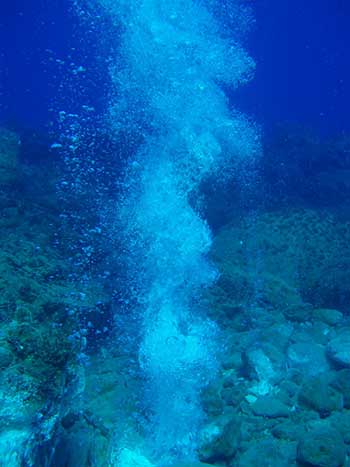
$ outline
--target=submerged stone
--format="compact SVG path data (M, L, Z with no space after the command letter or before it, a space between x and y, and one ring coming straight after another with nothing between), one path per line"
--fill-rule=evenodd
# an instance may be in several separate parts
M299 370L308 375L313 376L326 371L329 370L329 364L325 352L325 347L319 344L312 342L297 342L289 346L287 352L288 363L291 368L299 369Z
M330 383L333 388L338 391L343 395L343 398L344 408L349 409L350 409L350 369L344 369L334 373L334 378L331 383Z
M232 418L228 415L224 415L205 427L202 431L200 435L198 454L201 461L206 462L226 461L232 458L238 449L240 441L240 424L238 420Z
M272 438L268 439L256 440L250 443L239 459L234 465L238 467L284 467L295 466L296 448L296 443L292 442L276 440Z
M6 368L12 363L13 359L13 355L11 351L5 346L4 345L0 345L0 369L4 369Z
M313 410L317 411L320 415L322 417L328 416L331 412L343 409L344 404L343 395L331 386L332 376L333 375L325 373L316 377L306 380L301 388L298 399L300 405Z
M271 396L261 396L263 397L258 397L254 404L253 403L252 409L255 415L271 418L288 417L290 414L290 408L285 404L281 401L275 397Z
M340 467L344 464L346 453L345 445L343 439L337 430L330 427L328 428L323 427L307 433L305 433L297 448L297 460L302 463L310 466L321 467Z
M339 311L335 309L321 308L317 308L312 311L312 314L314 318L324 322L325 323L331 326L333 326L340 323L341 322L343 318L343 314Z

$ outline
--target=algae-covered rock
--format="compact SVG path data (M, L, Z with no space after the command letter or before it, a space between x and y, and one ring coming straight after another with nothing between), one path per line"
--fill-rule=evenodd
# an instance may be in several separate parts
M344 410L340 412L334 412L327 420L330 425L340 433L343 438L344 442L348 445L350 445L350 411L348 410Z
M331 361L337 365L341 367L350 367L350 331L348 328L344 328L334 339L332 339L329 343L327 347L327 354Z
M62 221L59 209L63 209L59 202L54 186L49 186L56 177L48 178L43 185L29 179L27 168L19 165L18 156L19 138L9 131L0 129L0 227L1 231L0 262L0 465L47 465L33 460L38 447L38 441L49 440L56 431L56 426L65 429L59 422L65 398L72 396L75 379L81 379L79 371L81 362L85 357L84 352L88 333L97 330L88 328L89 316L103 300L104 295L100 282L91 280L85 284L79 282L76 275L73 283L72 245L78 234L68 220ZM31 173L36 181L43 180L42 167L35 167ZM50 198L50 203L41 203L44 198ZM22 175L19 181L18 172Z
M240 467L286 467L295 466L296 450L296 446L294 442L276 440L272 438L269 439L255 440L250 443L247 448L242 454L239 459L234 465Z
M291 412L290 408L275 396L259 396L252 406L253 413L256 415L265 417L272 418L288 417Z
M322 427L305 433L298 445L297 452L297 459L304 465L319 467L342 467L344 464L346 454L346 450L343 439L337 430L330 427Z
M0 343L0 370L2 370L6 368L12 363L13 359L13 355L8 346Z
M300 427L293 421L289 420L285 420L274 427L273 426L272 432L273 436L279 439L292 441L296 441L300 439Z
M334 373L333 378L330 384L332 387L343 395L343 400L344 408L350 409L350 369L343 369Z
M301 406L317 411L320 415L322 417L328 416L331 412L343 409L344 405L343 395L331 385L332 379L332 374L325 373L312 378L306 379L300 391L298 399Z
M340 323L341 323L342 319L343 319L343 315L339 310L326 308L317 308L312 311L312 314L314 318L324 322L325 323L331 326L334 326Z
M287 350L287 355L289 367L292 368L297 369L307 375L313 376L329 370L329 364L326 356L325 347L311 341L309 342L297 342L290 345Z

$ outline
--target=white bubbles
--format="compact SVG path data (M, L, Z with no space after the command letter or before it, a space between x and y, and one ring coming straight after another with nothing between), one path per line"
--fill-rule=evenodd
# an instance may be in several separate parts
M101 0L101 4L108 11L116 25L116 36L122 30L119 49L110 68L115 94L110 106L110 125L115 134L141 141L127 166L122 198L117 209L118 231L123 237L129 271L130 289L134 298L136 293L142 324L142 337L139 347L139 363L145 379L144 407L150 421L147 429L149 446L155 447L154 458L158 466L176 459L195 459L196 439L203 416L200 404L200 391L216 372L216 326L205 318L200 298L203 288L210 286L217 275L208 258L212 240L210 230L205 220L193 206L192 199L207 176L228 177L238 161L253 158L259 147L255 126L237 112L232 112L222 88L223 84L235 87L248 81L254 72L255 63L240 45L237 30L231 38L216 20L212 10L205 7L215 2L199 2L192 0Z

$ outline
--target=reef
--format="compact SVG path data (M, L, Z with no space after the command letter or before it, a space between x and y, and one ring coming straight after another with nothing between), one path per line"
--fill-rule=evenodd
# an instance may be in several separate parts
M349 450L350 370L349 298L350 220L345 209L319 198L289 199L283 206L277 205L279 194L271 190L267 207L253 210L234 197L231 201L231 218L224 226L216 226L209 257L217 269L219 278L204 292L203 298L210 320L215 323L218 366L215 378L201 389L200 402L204 415L196 446L197 462L170 464L181 467L257 465L296 465L345 466ZM118 439L140 446L146 433L144 420L148 411L136 415L142 406L146 381L139 372L138 349L121 335L123 330L130 333L135 327L118 298L118 282L123 282L123 275L109 275L105 272L118 257L109 251L110 239L90 228L97 222L83 193L78 227L91 233L82 246L75 216L66 216L67 212L76 213L75 204L57 192L57 179L62 176L62 167L27 164L17 134L1 129L0 144L4 170L1 177L0 314L1 323L0 372L0 447L2 466L102 466L112 462ZM135 448L117 454L127 463L145 467L149 461ZM209 195L203 186L203 196ZM84 214L85 226L80 225ZM34 172L37 180L31 183Z
M83 314L96 312L96 303L106 299L101 285L96 282L87 286L73 278L74 269L70 260L71 251L65 240L73 242L76 234L71 227L60 219L61 210L55 190L56 173L52 172L49 178L46 170L26 165L21 160L19 137L13 132L2 129L0 133L0 187L1 191L0 212L1 241L0 252L0 317L1 321L0 354L1 373L0 377L1 409L0 458L3 465L9 466L32 462L39 443L51 438L64 408L64 401L73 394L81 376L79 372L80 360L86 350L87 331L83 332Z
M261 453L265 453L266 460L260 460L258 465L345 465L347 437L346 433L349 414L347 404L348 384L341 383L349 372L349 325L347 279L348 237L348 222L322 210L292 208L281 210L264 212L238 220L223 228L215 238L212 254L221 272L220 278L208 295L212 313L221 325L223 347L221 377L203 393L203 400L211 422L203 436L203 445L199 451L200 459L215 465L236 465L240 466L255 465Z
M92 71L72 60L80 51L72 48L68 67L70 75L60 87L74 101L74 96L84 96L84 103L66 101L47 135L0 127L0 467L288 467L349 467L350 454L350 136L344 134L325 141L308 129L282 125L264 136L255 122L234 106L234 91L251 80L256 65L245 49L244 34L253 20L248 3L235 1L75 0L70 4L82 27L89 29L89 39L83 48L92 46L99 79L92 83ZM103 116L88 101L88 89L102 87L101 76L107 81L100 95ZM53 51L45 50L60 68L62 76L66 61L53 59Z

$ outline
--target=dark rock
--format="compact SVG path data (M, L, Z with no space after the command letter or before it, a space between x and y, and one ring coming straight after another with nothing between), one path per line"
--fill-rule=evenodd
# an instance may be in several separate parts
M240 404L244 397L244 389L241 384L240 386L230 387L226 387L222 389L221 393L221 397L222 399L227 405L236 407Z
M256 415L270 418L287 417L290 415L290 408L278 399L272 396L262 396L257 398L257 399L252 406L253 413Z
M79 420L80 417L79 414L72 412L70 412L64 416L61 421L62 426L67 430L73 427L75 423Z
M241 353L237 352L232 352L223 359L222 366L224 370L238 369L242 366L242 362Z
M280 423L272 429L272 433L276 438L284 440L296 441L299 440L300 436L300 427L295 423L288 420L281 423Z
M201 397L202 405L204 410L208 415L215 416L222 415L224 407L224 403L220 395L220 388L216 386L211 386L206 388Z
M205 462L229 461L234 456L239 446L240 438L240 423L229 415L222 415L217 421L210 424L202 430L198 452L199 460Z

